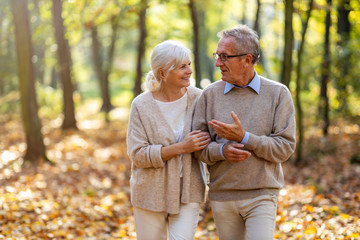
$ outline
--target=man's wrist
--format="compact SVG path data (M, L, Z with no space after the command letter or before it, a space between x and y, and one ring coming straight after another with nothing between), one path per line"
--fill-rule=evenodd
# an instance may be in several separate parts
M244 136L240 143L244 145L244 146L248 143L250 134L248 133L250 132L245 131L245 132Z
M223 148L225 144L225 143L221 145L220 148L220 153L223 159L225 159L225 157L223 153Z

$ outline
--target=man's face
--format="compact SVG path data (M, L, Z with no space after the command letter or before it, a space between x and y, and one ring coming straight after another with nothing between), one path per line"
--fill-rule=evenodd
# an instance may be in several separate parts
M222 80L232 84L235 84L241 86L244 79L244 70L245 64L244 57L235 57L229 58L224 62L219 57L216 61L216 67L220 68L222 76ZM235 46L235 39L231 37L226 37L228 38L223 38L219 41L216 52L218 55L222 54L231 55L235 55L244 54L244 53L236 51Z

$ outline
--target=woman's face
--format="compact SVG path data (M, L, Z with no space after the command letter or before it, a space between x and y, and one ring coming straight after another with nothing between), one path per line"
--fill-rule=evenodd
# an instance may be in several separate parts
M190 59L185 61L181 64L181 65L170 71L164 81L165 85L179 88L188 87L190 84L190 79L192 72L191 63Z

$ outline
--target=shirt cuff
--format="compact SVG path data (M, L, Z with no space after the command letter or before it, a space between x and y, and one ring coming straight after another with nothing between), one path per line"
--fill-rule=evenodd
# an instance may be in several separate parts
M226 144L222 144L220 147L220 153L223 159L225 159L224 155L223 154L223 146Z
M249 132L246 131L242 140L240 143L244 145L246 145L248 143L249 139L249 134L250 136Z

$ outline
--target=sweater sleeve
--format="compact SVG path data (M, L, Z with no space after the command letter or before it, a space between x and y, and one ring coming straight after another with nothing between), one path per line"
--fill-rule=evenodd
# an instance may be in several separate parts
M220 150L222 143L218 143L214 141L214 136L211 136L212 140L208 146L202 150L194 153L195 158L209 165L214 165L217 161L221 161L225 160L222 156ZM195 130L200 130L204 131L209 132L208 123L207 124L208 121L206 117L206 102L204 92L200 97L196 105L192 124L192 129Z
M137 106L133 103L131 108L128 127L127 136L127 151L130 159L136 167L143 168L161 168L165 166L165 165L161 157L161 149L162 145L154 144L149 143L148 135L146 129L142 121L141 115Z
M296 142L296 134L295 111L290 92L284 88L279 97L278 104L274 114L274 119L273 128L269 136L258 136L254 134L250 133L249 136L249 140L245 147L249 150L253 151L257 157L262 158L268 161L277 163L281 163L287 160L295 150Z

